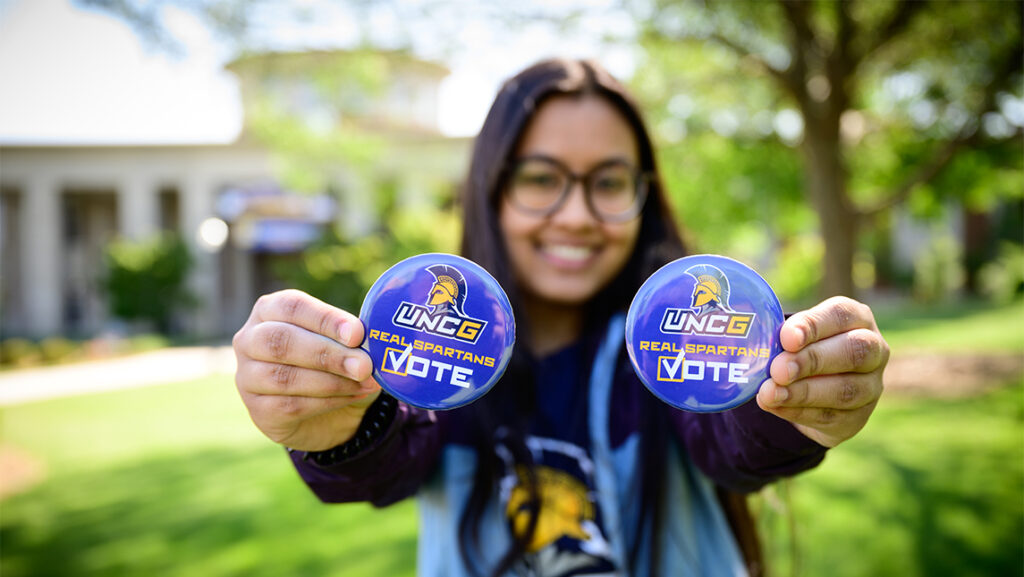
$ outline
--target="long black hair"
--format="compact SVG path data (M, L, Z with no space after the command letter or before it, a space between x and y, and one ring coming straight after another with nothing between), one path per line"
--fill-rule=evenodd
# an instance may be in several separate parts
M623 85L599 65L589 61L553 59L534 64L506 82L495 99L474 146L469 172L462 194L463 223L462 254L487 269L505 289L515 310L519 339L530 339L530 320L521 314L522 302L499 226L498 214L510 163L526 127L542 104L553 96L598 97L611 104L631 126L637 143L640 168L649 178L648 198L640 215L641 223L636 245L622 271L587 304L582 340L591 342L614 313L625 310L646 278L665 263L685 255L684 244L672 217L658 171L652 143L636 104ZM498 576L506 571L522 556L531 541L539 514L536 480L532 472L532 459L525 445L526 425L535 408L532 363L528 347L518 346L502 381L485 397L466 408L478 459L474 486L460 520L460 551L467 566L474 571L473 551L479 549L478 525L504 465L494 453L500 429L503 443L525 475L522 481L532 498L526 532L513 535L512 546L490 573ZM644 519L657 521L667 434L666 408L651 395L644 395L641 441Z

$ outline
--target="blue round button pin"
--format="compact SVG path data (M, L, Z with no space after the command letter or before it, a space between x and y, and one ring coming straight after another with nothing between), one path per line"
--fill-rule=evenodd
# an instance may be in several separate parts
M648 389L663 401L679 409L696 412L718 412L738 407L753 398L768 376L770 363L781 350L779 332L784 321L781 304L768 283L752 269L731 258L715 255L694 255L673 261L655 272L641 287L631 303L626 319L626 347L636 373Z
M480 266L470 260L450 254L431 253L414 256L397 263L380 276L367 293L359 315L365 327L364 348L372 358L375 380L391 395L413 406L437 410L451 409L473 402L487 392L502 376L511 356L515 338L515 326L513 312L507 296L494 278Z

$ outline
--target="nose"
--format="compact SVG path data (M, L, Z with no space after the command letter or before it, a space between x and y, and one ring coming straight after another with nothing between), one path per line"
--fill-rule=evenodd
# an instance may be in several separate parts
M551 217L552 222L571 227L583 227L592 225L596 223L596 219L592 213L586 199L586 192L582 181L576 180L572 185L565 201Z

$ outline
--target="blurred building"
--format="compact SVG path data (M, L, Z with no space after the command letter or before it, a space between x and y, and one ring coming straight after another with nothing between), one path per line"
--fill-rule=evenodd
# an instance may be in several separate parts
M336 223L357 234L373 225L373 196L384 186L403 203L429 202L439 189L452 191L462 176L468 152L468 140L443 137L437 123L438 89L447 69L400 53L334 51L245 55L227 66L239 79L246 118L244 131L235 142L224 145L0 145L0 336L92 335L115 326L100 287L104 248L113 238L145 239L163 231L179 231L195 261L188 285L200 304L182 315L179 330L197 336L228 335L243 323L257 295L282 287L272 273L274 261L293 258L327 226ZM278 177L279 149L262 144L274 138L273 127L261 126L268 108L313 133L328 134L348 131L372 134L387 152L360 166L332 165L323 192L299 194L288 191Z

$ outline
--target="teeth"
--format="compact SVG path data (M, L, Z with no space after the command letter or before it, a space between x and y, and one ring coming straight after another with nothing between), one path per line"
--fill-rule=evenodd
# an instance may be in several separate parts
M594 252L592 248L579 246L561 245L549 245L545 247L545 251L557 258L569 261L576 261L580 262L589 258Z

